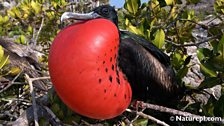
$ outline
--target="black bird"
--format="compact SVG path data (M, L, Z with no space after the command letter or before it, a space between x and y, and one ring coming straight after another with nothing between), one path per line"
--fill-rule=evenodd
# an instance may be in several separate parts
M131 85L133 93L133 97L134 99L146 101L147 100L152 100L158 103L165 103L170 100L177 99L180 93L182 93L181 89L178 85L175 80L175 74L171 66L169 56L168 56L151 43L145 39L133 33L127 31L119 30L120 34L120 40L118 61L118 65L126 76L128 80ZM83 20L88 20L98 18L103 18L107 19L111 21L118 27L118 18L117 13L114 8L109 5L105 5L95 8L92 12L85 14L81 14L70 12L66 12L61 16L61 21L68 19Z

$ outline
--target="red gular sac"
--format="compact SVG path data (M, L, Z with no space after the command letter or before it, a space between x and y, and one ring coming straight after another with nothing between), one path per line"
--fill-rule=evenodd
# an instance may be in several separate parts
M109 119L117 116L123 113L130 103L132 95L131 87L120 70L117 65L117 61L119 42L119 33L117 28L111 21L104 19L95 19L77 23L69 26L63 29L56 37L51 47L49 57L49 70L52 82L55 88L57 93L64 103L68 106L74 111L84 116L96 119Z

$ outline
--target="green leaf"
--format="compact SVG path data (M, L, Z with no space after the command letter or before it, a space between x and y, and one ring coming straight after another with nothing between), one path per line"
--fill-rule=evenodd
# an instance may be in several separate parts
M187 17L188 15L187 19L189 20L193 20L195 15L195 11L193 10L191 10L189 11ZM187 21L186 23L188 23Z
M169 5L173 5L174 4L174 0L158 0L159 3L161 7L163 7Z
M172 5L174 2L174 0L165 0L167 6L168 5Z
M23 4L25 3L21 4L21 9L23 10L25 14L29 14L30 13L30 9L31 9L29 5L30 4Z
M224 54L224 34L223 34L221 39L219 43L218 44L218 52L222 54Z
M224 58L222 54L218 54L220 55L214 57L214 58L211 59L210 64L213 65L216 70L220 71L224 71Z
M214 9L217 13L224 14L224 1L222 0L216 0L215 4L214 5Z
M3 18L0 14L0 25L5 23L9 20L8 16L4 16Z
M4 54L4 50L2 46L0 44L0 61L2 61Z
M21 69L18 67L11 67L10 71L9 71L11 76L15 76L21 72Z
M216 54L218 53L218 44L216 44L220 42L219 41L218 39L214 40L213 40L208 43L211 45L213 53ZM214 33L208 32L212 34Z
M187 74L189 67L188 66L184 66L183 68L178 71L177 75L179 79L181 79Z
M216 68L222 71L223 71L224 67L224 34L219 42L217 47L217 51L218 55L216 53L215 55L216 55L218 56L216 56L213 58L212 59L213 62L212 63Z
M12 10L14 13L16 17L21 18L22 17L21 10L20 12L19 8L14 7L13 9L12 7Z
M1 61L0 64L0 69L6 64L9 58L9 54L7 57L4 56Z
M0 14L0 24L3 24L3 18Z
M31 1L31 6L37 15L41 10L41 7L39 3L37 2Z
M8 16L4 16L3 19L3 21L4 23L9 21L9 17Z
M221 81L220 78L214 77L210 77L212 78L207 78L196 88L201 89L210 88L216 86L214 85L219 85Z
M15 13L11 10L7 10L7 14L14 18L15 18Z
M197 51L197 56L200 62L203 62L201 61L209 59L211 54L211 50L210 50L206 48L199 48Z
M20 35L19 38L18 38L14 41L21 44L26 44L26 37L24 35Z
M135 27L131 25L129 25L127 29L131 32L132 32L139 35L143 36L144 34L141 30L136 27Z
M153 42L154 46L155 44L160 50L163 46L165 41L165 34L163 30L162 29L158 29L155 34L155 38Z
M178 8L176 7L172 7L170 13L170 15L172 18L173 19L177 18L178 14L176 13Z
M159 11L160 9L161 4L156 0L151 0L151 8L155 11Z
M166 1L164 0L157 0L159 3L160 7L162 7L166 6Z
M213 114L214 110L214 102L215 102L213 97L210 97L206 105L203 106L203 113L207 116L214 116L214 112Z
M66 0L61 0L59 1L61 6L65 6L67 4Z
M33 29L31 25L29 25L27 29L27 33L28 31L31 35L33 33Z
M142 28L138 28L132 25L128 19L126 17L125 22L126 27L127 25L127 30L129 30L129 31L139 35L144 36L144 34L141 29Z
M186 56L182 54L178 53L180 52L176 52L171 55L172 59L172 63L175 68L179 70L180 69L181 69L184 64L184 62L186 58Z
M147 126L148 122L148 119L139 119L135 121L134 121L133 125L136 126Z
M131 13L135 15L137 12L141 4L140 0L126 0L124 7L129 13Z
M217 76L216 72L215 72L213 67L209 64L200 64L201 71L205 74L211 77L216 77Z

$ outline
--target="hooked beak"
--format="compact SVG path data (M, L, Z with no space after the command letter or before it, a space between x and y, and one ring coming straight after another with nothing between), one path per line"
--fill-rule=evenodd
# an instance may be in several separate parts
M79 20L88 20L97 18L102 17L100 15L94 12L92 12L84 14L77 13L71 12L64 12L61 17L61 22L64 22L62 21L70 19Z

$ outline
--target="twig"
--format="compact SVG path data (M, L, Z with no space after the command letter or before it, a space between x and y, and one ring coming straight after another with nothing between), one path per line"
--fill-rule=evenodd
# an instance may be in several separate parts
M12 84L17 85L24 85L28 83L23 82L15 82Z
M143 103L140 104L144 107L149 108L147 109L152 109L157 111L169 113L173 115L188 116L192 116L201 117L199 115L191 114L191 113L178 110L170 108L169 108L162 106L152 104L148 103L141 102Z
M33 31L33 33L31 41L34 41L35 39L36 28L34 28Z
M132 120L131 120L130 124L137 120L140 115L138 113L135 118ZM144 108L140 111L138 112L143 112L146 108Z
M38 38L39 38L39 35L42 29L44 22L44 17L43 17L41 22L40 27L35 37L34 44L34 46L36 46Z
M219 19L218 17L215 17L208 22L206 23L208 24L212 22L213 21L218 18ZM222 20L221 18L220 20Z
M35 93L33 87L32 80L26 73L25 75L25 79L27 80L30 87L30 91L32 99L33 110L34 118L35 126L39 126L38 122L37 107L35 97Z
M176 47L180 47L193 46L197 46L201 44L205 43L211 40L215 39L221 35L222 34L218 34L218 35L210 37L207 39L197 43L183 44L178 44L168 40L165 40L166 42L171 44Z
M180 37L178 29L179 31L179 29L176 23L175 23L174 27L177 37L177 41L179 44L180 41Z
M130 120L129 120L125 115L123 120L126 125L127 123L127 126L133 126ZM122 124L121 123L121 125L122 125Z
M150 109L162 112L168 113L173 115L177 115L187 117L203 118L206 116L202 116L194 114L187 112L182 111L174 109L161 106L148 103L146 103L142 102L141 104L142 106L147 108ZM224 119L222 119L222 121L215 122L213 123L224 124Z
M144 118L150 119L152 121L163 126L170 126L168 124L160 120L155 118L155 117L145 114L142 112L134 111L130 109L126 109L127 112L136 113L138 115L143 117Z
M0 89L0 93L4 92L6 90L14 84L16 80L21 74L23 71L21 71L21 72L17 74L11 82L9 82L7 86L1 90Z
M50 78L49 76L45 77L40 77L34 78L30 78L32 81L41 80L51 79Z
M82 123L85 125L90 126L91 124L84 120L81 120L81 124Z
M177 20L184 21L188 21L197 25L201 26L203 28L208 29L208 25L205 25L197 22L193 20L185 19L179 19Z

